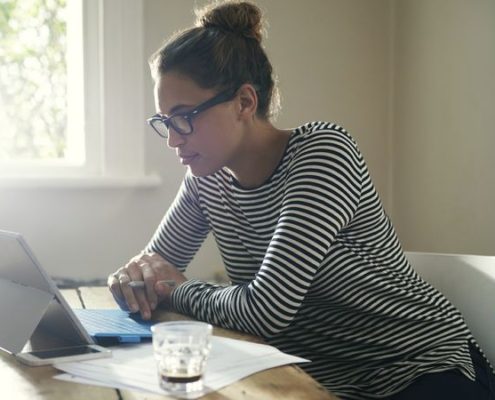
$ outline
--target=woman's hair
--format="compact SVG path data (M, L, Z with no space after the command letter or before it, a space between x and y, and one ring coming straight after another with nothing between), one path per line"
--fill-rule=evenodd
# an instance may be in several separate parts
M227 1L219 4L214 3L196 12L197 17L196 26L174 35L158 50L152 55L149 61L154 80L168 72L174 71L186 75L202 88L221 90L236 89L244 83L250 83L256 88L258 99L257 116L267 119L278 111L278 95L275 85L271 63L261 45L262 35L262 13L258 7L248 2Z

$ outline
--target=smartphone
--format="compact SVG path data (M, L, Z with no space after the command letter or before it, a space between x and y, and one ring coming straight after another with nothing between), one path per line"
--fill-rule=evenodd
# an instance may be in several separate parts
M111 357L111 351L101 346L95 345L80 345L78 346L64 347L21 353L15 355L18 360L23 363L30 366L37 366L50 365L56 363L79 361L107 357Z

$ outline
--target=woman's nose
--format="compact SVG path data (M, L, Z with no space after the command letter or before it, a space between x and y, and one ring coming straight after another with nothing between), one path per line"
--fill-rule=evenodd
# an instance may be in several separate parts
M178 133L172 128L170 128L168 133L167 144L169 148L176 148L184 144L186 140L186 138Z

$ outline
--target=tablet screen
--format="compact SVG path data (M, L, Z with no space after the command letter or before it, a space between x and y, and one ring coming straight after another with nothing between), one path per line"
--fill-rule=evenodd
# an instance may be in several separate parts
M46 359L71 356L77 355L98 353L102 351L97 349L90 346L73 346L75 347L54 348L54 349L35 351L29 353L41 359Z

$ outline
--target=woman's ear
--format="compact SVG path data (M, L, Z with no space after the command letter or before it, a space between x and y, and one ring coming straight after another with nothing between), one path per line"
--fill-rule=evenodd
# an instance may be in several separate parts
M239 118L245 118L252 119L256 114L258 103L258 97L255 88L250 84L247 83L242 85L239 89Z

